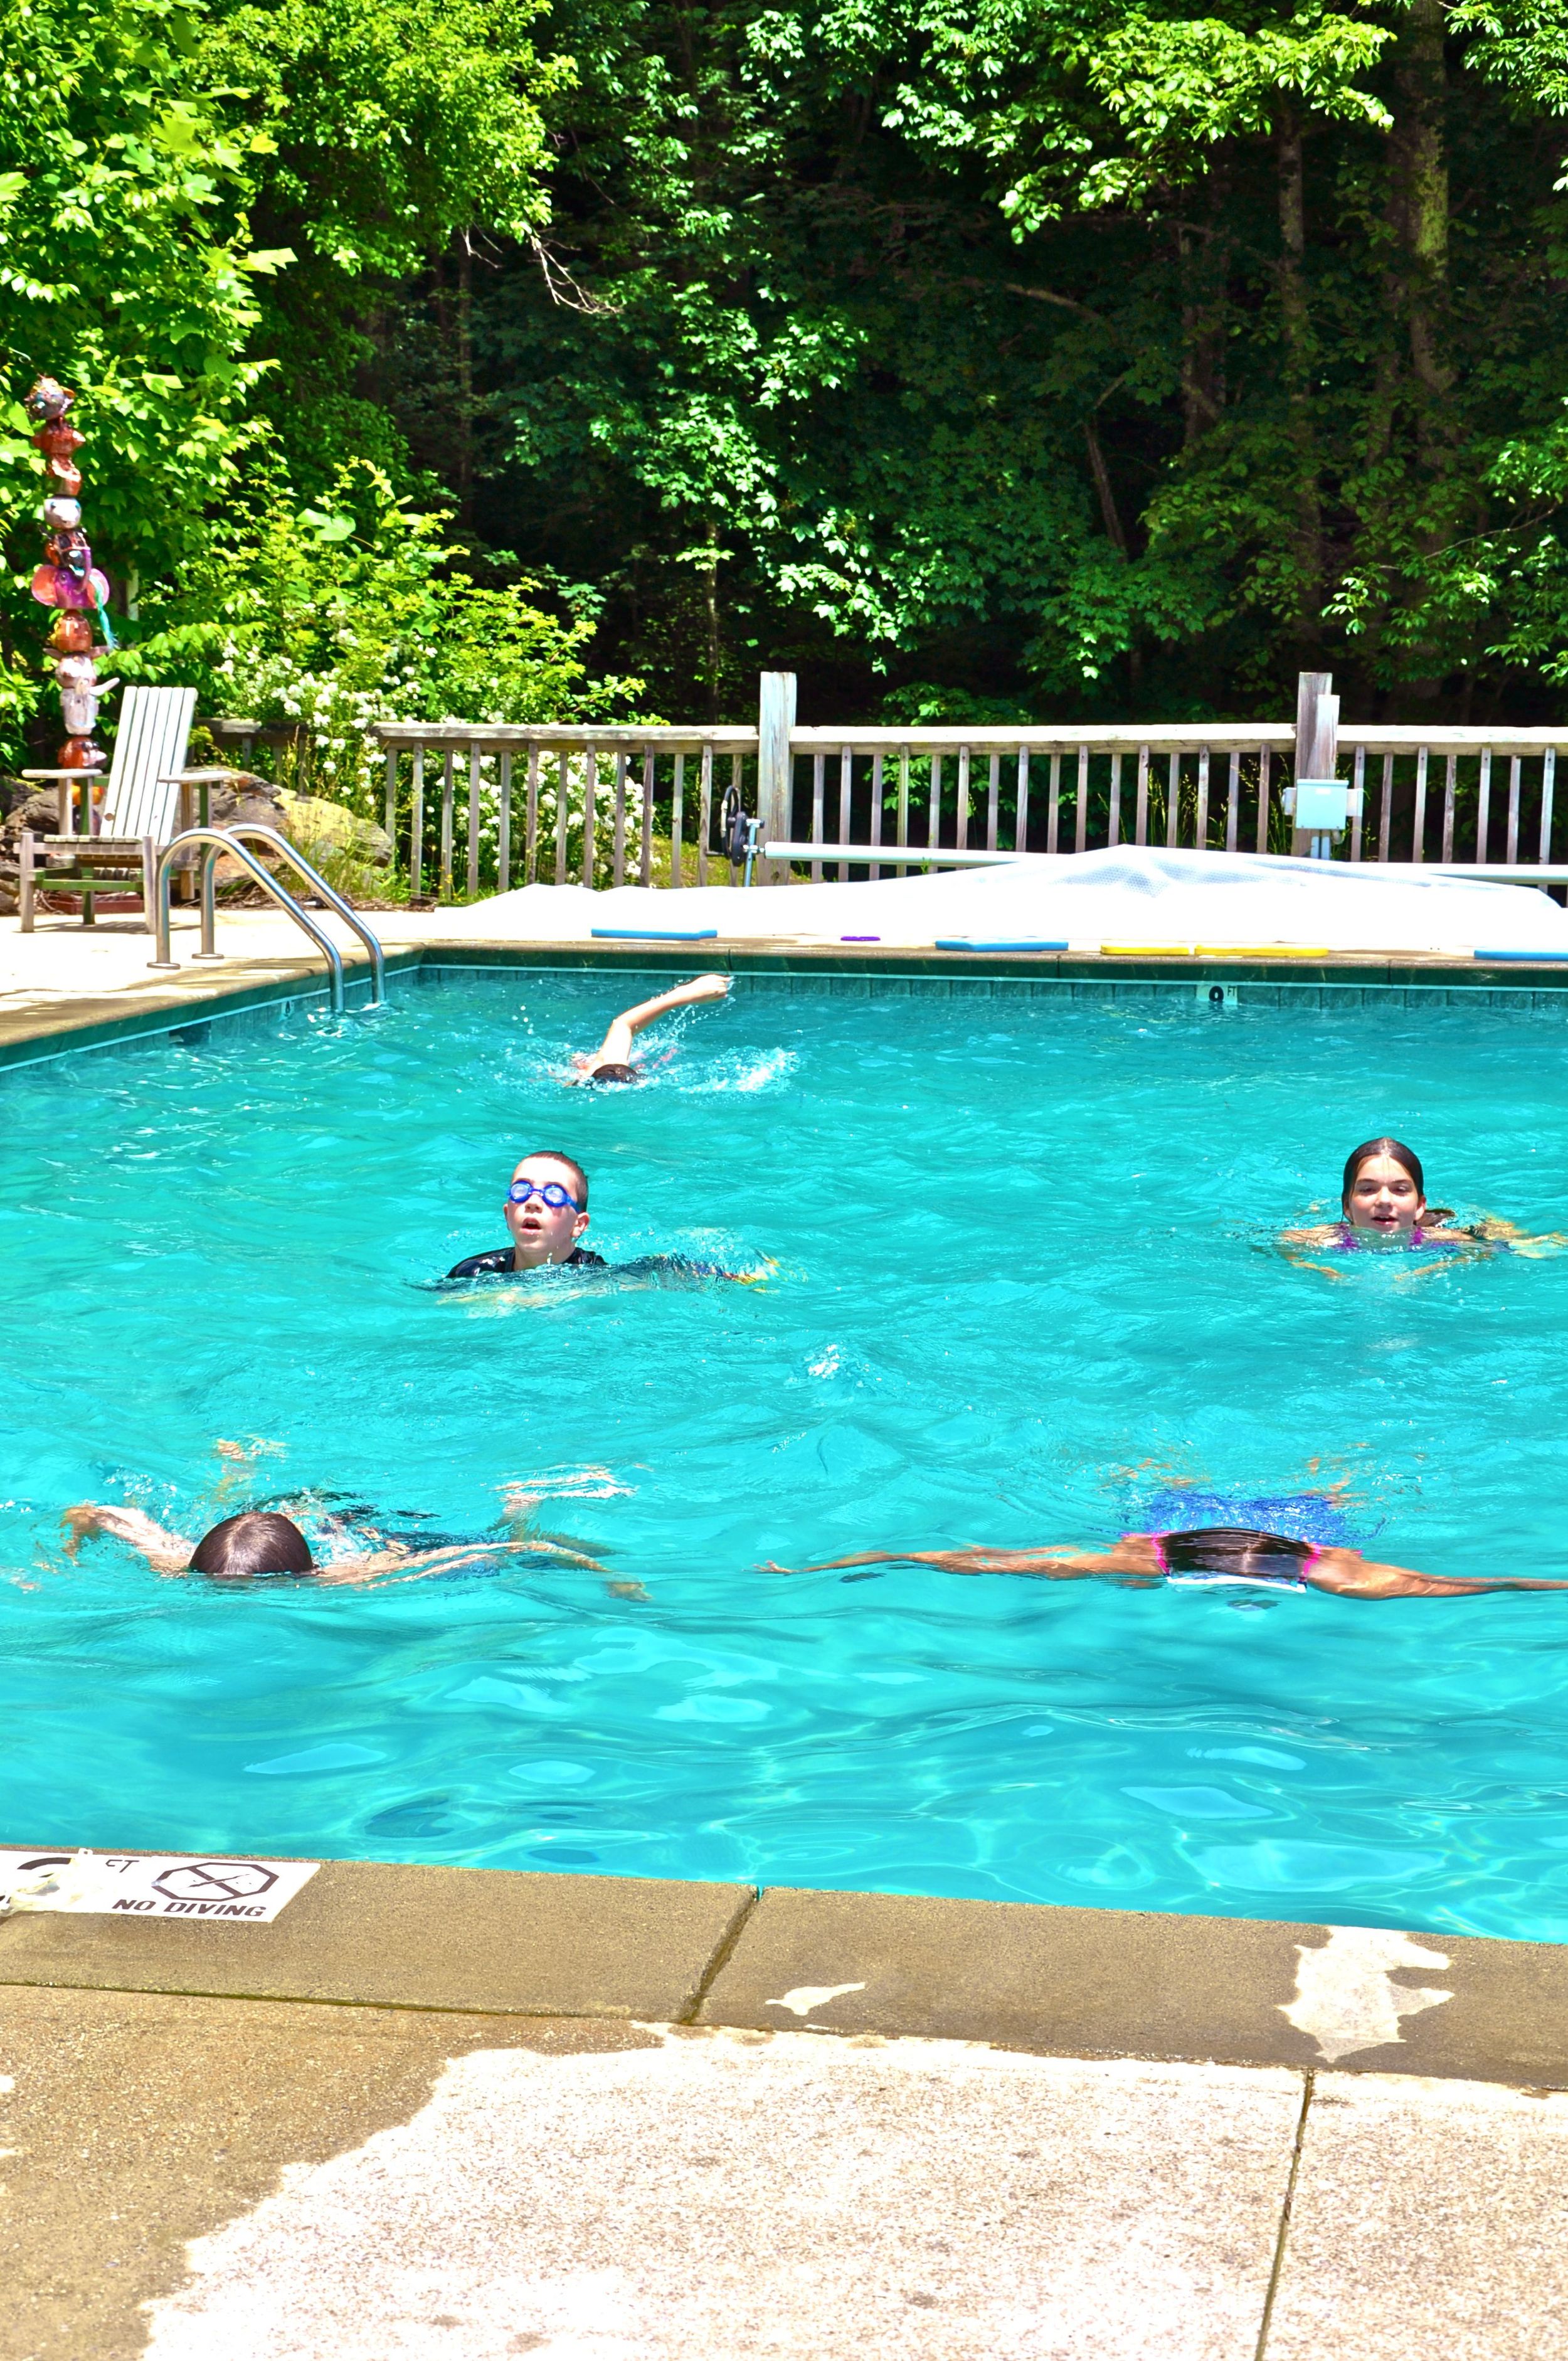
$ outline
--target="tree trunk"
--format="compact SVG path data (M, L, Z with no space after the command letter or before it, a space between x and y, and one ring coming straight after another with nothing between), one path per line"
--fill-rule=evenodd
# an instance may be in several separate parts
M1107 536L1124 557L1128 556L1128 544L1120 516L1109 471L1091 416L1085 423L1085 438L1091 469L1100 503Z
M709 720L716 723L718 718L721 656L721 642L718 585L718 556L716 551L709 558L706 570L706 615L707 637ZM710 525L710 542L717 538L717 521Z
M1182 286L1182 349L1183 448L1190 449L1218 423L1224 404L1229 247L1222 227L1229 181L1223 163L1214 164L1208 176L1208 214L1214 226L1208 236L1183 226L1178 228L1178 264Z
M467 528L472 522L474 461L474 384L472 320L472 248L469 234L460 233L457 244L457 297L455 308L455 358L458 392L455 466L460 522Z
M1411 362L1418 379L1430 395L1445 396L1454 379L1442 358L1444 317L1447 308L1449 249L1449 181L1445 140L1446 80L1441 0L1412 0L1396 56L1397 110L1392 146L1406 265Z
M1321 511L1317 444L1310 408L1313 341L1305 264L1306 250L1303 147L1299 118L1288 108L1280 116L1276 135L1281 252L1278 278L1288 428L1296 473L1296 547L1299 632L1306 644L1313 644L1321 635L1322 592Z

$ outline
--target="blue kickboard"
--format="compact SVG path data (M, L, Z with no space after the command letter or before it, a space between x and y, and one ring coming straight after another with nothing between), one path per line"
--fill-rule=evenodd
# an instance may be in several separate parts
M591 930L592 939L692 942L716 939L718 931L716 928L692 930L660 929L596 928Z
M1066 940L1024 939L999 940L960 939L938 939L935 946L938 950L979 952L1029 952L1065 953L1070 948Z
M1563 949L1532 950L1477 950L1474 953L1475 961L1484 963L1568 963L1568 950Z

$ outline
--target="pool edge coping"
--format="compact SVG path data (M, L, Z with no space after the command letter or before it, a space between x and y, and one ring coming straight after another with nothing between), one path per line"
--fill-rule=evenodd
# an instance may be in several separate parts
M830 978L888 984L952 983L1154 987L1195 994L1213 985L1281 992L1483 991L1534 1002L1537 995L1568 996L1568 969L1559 962L1489 964L1433 955L1345 954L1325 962L1292 959L975 953L903 948L731 939L700 944L558 941L526 943L454 934L384 950L389 979L414 978L425 971L685 973L701 960L718 972L777 979ZM234 959L107 992L52 995L44 1005L0 1006L0 1071L161 1035L269 1007L327 1005L325 966L313 957L272 955ZM368 961L357 944L343 953L350 1005L362 1000L368 984Z
M1044 2055L1394 2074L1568 2091L1568 1945L1299 1922L779 1886L356 1861L328 1861L269 1926L21 1912L0 1920L0 1985L473 2015L819 2032L851 2037L959 2039ZM1323 1950L1335 1953L1328 1971L1302 1964Z

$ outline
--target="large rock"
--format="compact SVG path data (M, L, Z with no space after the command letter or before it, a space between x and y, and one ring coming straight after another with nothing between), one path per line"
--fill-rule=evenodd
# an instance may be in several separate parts
M386 868L392 864L393 846L385 829L374 822L356 816L343 806L330 800L302 796L286 788L278 791L285 812L284 830L308 859L315 859L317 852L344 853L372 867Z
M282 790L257 774L236 773L228 782L214 785L210 792L209 815L214 825L258 824L288 833Z

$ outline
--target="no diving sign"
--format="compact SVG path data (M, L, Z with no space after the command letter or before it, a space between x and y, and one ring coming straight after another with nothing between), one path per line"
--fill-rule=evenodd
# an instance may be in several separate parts
M54 1912L247 1923L270 1923L316 1872L319 1862L205 1857L27 1851L0 1849L0 1908L5 1912Z

